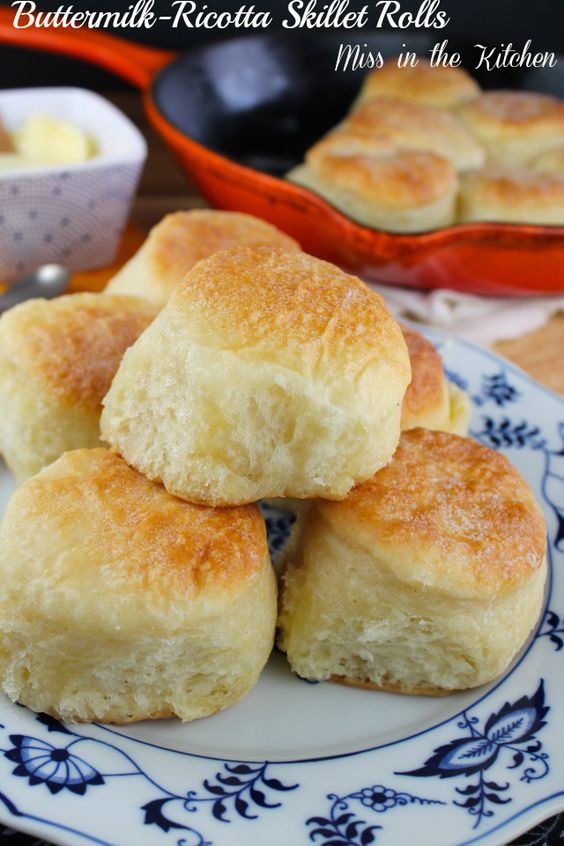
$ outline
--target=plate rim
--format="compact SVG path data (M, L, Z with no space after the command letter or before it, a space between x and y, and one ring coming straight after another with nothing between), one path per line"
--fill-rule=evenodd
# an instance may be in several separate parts
M549 538L548 551L550 570L542 613L534 629L527 646L514 666L476 699L452 715L417 732L382 744L355 751L311 758L287 759L272 762L273 766L298 766L344 761L401 745L430 733L456 720L463 712L475 709L504 684L509 678L514 677L537 640L537 636L543 625L555 587L553 551L553 541ZM487 844L502 844L533 828L544 820L564 809L564 783L561 790L554 791L528 804L517 807L511 816L501 820L494 826L464 840L456 841L457 846L469 846L476 843ZM6 802L7 797L0 793L0 823L32 835L47 839L53 843L63 846L71 846L84 841L113 846L114 840L103 840L98 837L54 821L42 819L38 821L20 816L20 810L14 816ZM424 328L423 333L435 343L442 353L445 344L464 347L515 374L535 390L539 390L560 407L564 409L564 398L549 388L539 383L511 361L498 354L465 340L452 337L440 331ZM148 747L168 756L201 760L213 762L263 764L264 760L218 757L173 748L121 733L110 726L92 723L96 730L133 744ZM304 825L303 832L305 844L309 833ZM557 418L553 421L557 427L564 424ZM0 701L0 716L2 715L4 696ZM503 840L498 839L503 831Z

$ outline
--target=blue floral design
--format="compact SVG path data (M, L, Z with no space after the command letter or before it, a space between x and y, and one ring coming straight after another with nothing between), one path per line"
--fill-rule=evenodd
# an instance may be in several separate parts
M526 448L543 453L545 465L541 486L542 493L545 501L553 510L557 524L554 545L557 550L564 551L564 423L559 424L558 431L561 442L561 448L554 450L549 449L547 442L538 426L531 426L525 420L514 424L507 416L497 421L490 417L483 417L483 427L481 431L471 433L476 440L494 449L507 448L521 449Z
M537 634L537 638L548 637L555 647L555 651L561 651L564 645L564 620L553 611L547 609L541 627Z
M503 369L490 375L486 374L482 375L480 391L472 396L472 400L475 405L480 406L488 402L492 402L497 406L502 407L510 403L517 402L522 394L508 381L507 372ZM469 391L469 384L467 380L460 375L457 371L444 367L444 371L447 378L461 389L465 391Z
M490 417L483 417L483 430L471 434L479 441L494 449L507 448L529 448L535 450L541 450L547 446L538 426L530 426L525 420L515 424L507 417L503 417L499 422Z
M183 793L174 793L162 786L147 773L120 747L101 739L81 735L48 715L40 714L36 718L49 732L66 735L68 739L65 744L55 745L40 738L26 735L10 735L11 748L2 751L5 758L16 763L13 775L27 778L31 786L43 785L54 795L65 789L82 796L90 786L107 784L114 777L141 776L158 791L158 796L141 807L144 824L155 826L165 833L174 829L182 830L186 834L182 841L185 846L212 846L202 833L186 823L183 818L186 813L192 813L207 806L216 820L225 823L230 822L229 812L250 821L258 818L257 810L279 808L282 802L272 800L273 794L295 790L298 784L287 785L271 775L268 762L252 764L242 763L224 763L222 771L216 772L214 779L204 779L201 791L190 789ZM127 768L119 772L101 773L83 758L77 755L75 749L82 742L93 743L118 753L125 762ZM6 795L0 793L0 800L14 815L34 819L32 815L21 813ZM172 809L173 817L168 815Z
M196 791L191 790L181 796L169 793L166 797L153 800L142 807L145 812L145 824L155 824L165 832L172 828L187 828L164 815L163 807L169 803L180 802L184 811L192 812L197 810L197 806L203 803L209 804L213 817L222 822L229 822L228 810L247 820L257 819L258 815L251 812L252 808L272 809L280 807L282 803L269 801L265 789L272 791L292 791L299 785L285 785L277 779L267 776L268 762L258 765L242 764L224 764L224 771L216 773L215 782L206 779L203 784L204 789L208 795L198 795Z
M446 751L435 764L437 772L427 775L448 780L440 783L443 791L437 794L449 799L448 803L418 797L390 786L393 782L417 787L419 783L406 781L408 777L421 778L423 774L407 773L391 775L376 770L359 782L365 785L379 779L386 783L367 786L346 795L328 794L319 817L311 817L307 822L308 833L315 846L366 846L394 835L392 823L403 817L394 810L406 805L413 806L436 804L452 810L455 805L459 818L468 829L472 824L485 834L491 828L486 819L494 817L493 826L503 827L509 817L528 810L523 794L534 793L525 787L521 795L515 789L520 779L523 784L548 777L538 787L546 786L542 801L552 788L557 774L549 774L549 760L537 738L543 727L547 709L544 705L544 691L541 683L535 694L505 705L508 728L500 722L503 709L494 711L486 705L495 695L496 686L481 703L479 712L476 705L455 718L448 726L426 730L426 744L415 760L407 760L405 767L423 764L420 770L425 769L440 751L459 743L448 759ZM185 846L209 846L209 841L220 842L223 830L228 842L257 842L251 824L238 825L238 820L253 820L259 815L267 825L270 813L261 809L279 806L285 794L277 791L274 770L289 771L282 766L264 762L252 763L219 762L199 765L193 771L188 760L184 778L192 781L183 786L174 782L173 793L151 778L150 766L143 767L143 757L128 756L126 750L134 747L119 740L115 746L97 737L79 735L51 718L38 717L48 732L59 732L60 743L44 744L37 750L40 766L34 775L40 780L32 782L28 771L17 774L12 783L14 794L10 799L0 791L0 806L17 821L32 820L41 824L43 831L61 830L74 831L62 825L60 810L64 810L66 785L51 800L49 782L57 785L44 766L48 750L66 749L70 757L91 768L95 764L102 782L101 788L116 776L136 778L145 788L143 798L135 801L135 790L129 796L134 798L128 810L141 825L136 831L140 842L144 827L147 841L176 843ZM468 373L468 380L449 370L446 374L461 387L477 394L473 399L479 407L476 438L482 443L510 454L514 451L535 451L540 488L534 485L556 516L558 523L556 531L549 512L552 545L564 552L564 423L559 430L562 440L560 448L554 446L546 421L550 418L539 413L526 421L520 415L523 406L495 386L491 396L486 396L491 375L478 382L477 370L465 369L461 361L462 375ZM557 611L547 611L537 635L537 648L545 647L542 655L548 660L558 660L564 653L564 613L556 606ZM276 535L271 542L271 551L274 556L283 546L291 517L270 509L267 513L269 531ZM119 755L123 763L116 766L100 764L106 757L89 755L88 743L101 744ZM27 798L30 793L32 804L39 792L49 804L48 815L59 816L57 820L32 816ZM520 702L530 704L523 707L538 724L528 727L514 712ZM18 750L17 735L12 735L11 743L4 742L0 755ZM108 794L101 789L97 792L86 779L86 791L93 801ZM34 742L27 727L0 726L5 739L11 730L29 732L25 738ZM508 369L508 376L527 397L526 384ZM112 845L94 838L91 832L75 831L83 838L107 846ZM475 757L462 747L469 740L475 745ZM303 768L304 795L312 785L307 785L308 767ZM26 765L15 759L4 771ZM279 783L283 790L297 789L297 785ZM554 723L560 712L555 707L551 716ZM422 822L426 811L423 807L416 822ZM94 728L107 738L109 730ZM38 734L51 740L43 727ZM437 729L445 743L435 740ZM64 782L62 764L57 777ZM248 771L235 772L236 767L249 767ZM336 786L327 782L323 793ZM432 780L427 783L438 789L439 783ZM116 778L109 790L119 788ZM31 766L31 751L26 763ZM342 792L351 788L346 782ZM6 783L1 790L10 792ZM243 829L251 834L248 841ZM187 825L192 820L197 828ZM260 836L258 822L255 833ZM68 736L63 744L63 733ZM257 797L266 803L263 807Z
M38 738L20 735L10 735L10 741L15 745L4 753L7 759L16 763L16 768L12 771L14 775L28 778L30 785L44 784L53 795L65 789L75 794L84 795L88 786L105 784L104 779L97 770L80 757L70 752L69 748L72 744L62 747L55 746Z
M488 804L500 805L510 803L512 799L504 794L511 788L509 782L503 784L484 778L484 773L494 765L501 754L512 753L512 763L507 765L505 769L514 770L525 764L520 780L526 783L543 778L549 773L548 754L542 751L542 745L535 736L546 724L544 719L550 709L544 705L544 685L542 679L533 697L524 696L512 704L506 702L500 710L491 714L482 731L478 727L479 720L463 711L463 719L456 724L467 733L460 737L435 749L433 755L427 759L421 768L396 774L420 777L438 777L442 779L478 775L477 781L462 788L454 788L459 795L465 797L463 801L456 800L452 803L465 809L476 818L475 829L483 819L494 815Z
M483 375L482 380L481 393L472 397L475 404L479 406L489 401L493 402L498 406L502 407L509 403L516 402L521 396L520 392L512 385L508 381L506 371L502 370L494 375Z
M380 815L396 807L410 804L429 805L445 805L442 801L423 798L379 784L361 789L344 796L329 793L327 798L332 801L328 817L317 816L309 818L306 823L312 827L309 833L310 840L325 846L368 846L376 841L376 831L382 829L381 825L369 823L352 810L357 803Z

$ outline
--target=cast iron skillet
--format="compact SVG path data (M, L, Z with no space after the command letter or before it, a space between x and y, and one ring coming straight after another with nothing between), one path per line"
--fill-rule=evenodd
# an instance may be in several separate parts
M95 31L59 29L13 29L11 10L0 9L0 41L59 52L103 65L142 89L147 113L205 197L216 207L244 211L265 218L297 238L306 250L370 277L393 283L430 288L445 287L476 293L515 295L564 292L564 227L485 223L458 225L428 233L401 235L369 229L343 215L318 196L279 177L300 160L308 146L343 117L361 82L362 71L333 71L337 49L342 40L391 57L402 49L407 33L348 34L332 33L264 33L197 48L179 56L123 41ZM561 61L554 68L492 71L476 75L484 87L512 87L549 92L564 97L564 66ZM423 54L437 41L436 33L420 34L409 38L408 47ZM457 50L471 67L475 53L471 45L449 42L450 50Z
M340 43L358 43L364 50L381 51L384 56L396 56L405 43L405 36L390 33L368 34L361 38L332 33L280 33L241 38L193 49L168 66L152 81L152 98L168 121L187 136L216 152L239 163L281 177L292 167L301 162L308 147L344 117L357 93L365 71L333 71ZM564 98L564 73L560 64L549 70L535 69L471 71L483 88L517 88L548 93ZM409 40L409 48L425 56L437 39L423 34ZM459 52L469 69L477 54L470 44L449 41L449 50Z

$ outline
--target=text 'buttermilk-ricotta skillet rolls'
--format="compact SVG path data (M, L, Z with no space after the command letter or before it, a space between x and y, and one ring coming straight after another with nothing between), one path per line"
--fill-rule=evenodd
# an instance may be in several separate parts
M480 88L476 81L462 68L442 67L432 67L427 59L419 58L416 66L398 67L398 57L388 58L382 68L371 70L365 78L356 104L373 97L391 97L432 107L449 109L457 107L479 95Z
M400 445L389 465L337 503L315 501L301 519L283 578L279 642L295 672L308 679L331 679L355 685L413 694L438 695L483 684L503 672L524 643L540 614L547 571L544 518L524 480L504 457L468 438L416 428L402 434Z
M276 615L276 586L267 548L264 522L256 506L216 509L191 505L168 495L161 485L153 484L106 449L70 451L17 489L0 524L0 565L3 573L0 597L0 684L10 699L67 721L127 722L176 716L186 721L212 714L237 702L253 687L272 649Z
M401 427L404 430L420 427L445 431L460 435L467 435L471 412L471 403L468 394L447 378L444 373L442 358L433 345L421 333L406 325L400 324L409 352L412 374L412 380L406 391L402 408Z
M297 252L301 248L297 242L273 226L255 217L242 213L208 210L177 211L167 215L152 229L143 245L127 264L111 279L106 288L106 292L134 295L146 298L160 308L165 305L174 287L198 261L218 251L241 245L252 247L265 246Z
M381 298L358 279L305 253L239 248L218 253L200 262L175 289L165 309L124 358L106 398L101 422L104 439L132 465L151 479L161 481L169 492L191 501L217 505L234 505L274 496L342 498L355 483L368 478L389 460L399 440L401 405L410 376L409 358L403 335Z
M63 296L49 301L42 299L30 300L6 312L0 320L0 452L18 480L23 480L53 461L68 449L100 446L100 424L101 404L125 351L139 336L156 316L156 309L143 300L125 296L107 296L85 293Z

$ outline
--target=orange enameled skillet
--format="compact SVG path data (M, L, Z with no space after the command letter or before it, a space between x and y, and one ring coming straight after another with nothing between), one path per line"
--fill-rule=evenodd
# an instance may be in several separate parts
M215 207L249 212L272 222L300 241L304 249L370 278L389 283L427 288L446 287L473 293L499 295L555 294L564 292L564 227L486 223L458 225L424 234L399 235L369 229L343 215L318 196L279 177L302 158L305 149L343 116L360 84L361 72L332 71L339 42L355 40L337 33L295 34L261 34L197 48L181 55L133 44L96 31L59 29L13 29L11 10L0 8L0 42L58 52L101 65L141 88L149 117L204 196ZM532 69L520 72L490 72L480 81L489 87L521 87L564 95L564 77L556 70ZM404 35L381 34L363 36L361 42L388 55L399 52ZM430 49L432 36L418 35L408 46L421 52Z

